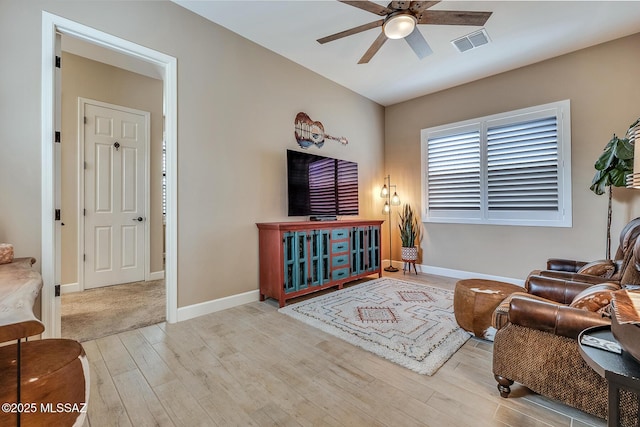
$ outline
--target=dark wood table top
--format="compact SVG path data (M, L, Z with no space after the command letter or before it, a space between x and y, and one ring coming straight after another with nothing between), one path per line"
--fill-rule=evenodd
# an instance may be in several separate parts
M580 353L588 365L603 377L608 378L607 373L612 373L634 380L640 380L640 364L629 354L623 350L621 354L613 353L605 350L584 345L580 343L582 336L586 334L613 342L617 342L611 331L610 326L596 326L585 330L581 332L578 338Z

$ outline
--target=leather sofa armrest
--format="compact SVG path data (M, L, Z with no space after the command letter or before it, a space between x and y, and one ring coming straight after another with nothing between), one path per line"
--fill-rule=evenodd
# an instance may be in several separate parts
M597 284L607 282L609 282L613 279L608 279L603 277L584 274L566 272L564 271L542 270L532 272L532 274L542 276L560 279L570 281L581 282L593 284Z
M546 270L562 271L571 272L576 272L583 266L587 264L587 262L581 261L572 260L556 258L548 258Z
M509 311L509 321L510 323L574 339L577 339L580 332L589 327L610 324L610 319L602 316L597 313L579 309L555 303L552 301L545 301L538 299L534 299L518 295L511 299Z
M577 295L585 289L594 285L591 283L587 283L537 275L530 275L527 279L525 286L528 293L534 295L562 304L570 304Z

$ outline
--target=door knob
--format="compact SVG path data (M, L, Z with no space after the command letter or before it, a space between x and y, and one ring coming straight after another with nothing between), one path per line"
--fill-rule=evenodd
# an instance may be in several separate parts
M133 221L143 222L144 220L144 218L142 217L136 217L138 218L134 218Z

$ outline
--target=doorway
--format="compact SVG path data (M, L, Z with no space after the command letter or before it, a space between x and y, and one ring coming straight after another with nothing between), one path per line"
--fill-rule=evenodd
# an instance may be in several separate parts
M56 202L56 164L53 136L59 129L60 110L55 101L57 97L56 76L56 52L59 48L59 34L67 35L102 47L158 67L162 70L163 92L163 105L165 121L166 163L166 261L165 266L166 300L166 318L169 323L177 322L177 235L176 222L177 208L176 201L177 179L175 172L177 168L176 154L177 148L177 107L176 90L177 86L176 59L169 56L58 16L42 11L42 225L42 275L44 284L42 292L42 320L45 325L44 338L59 337L61 332L60 303L60 281L59 252L55 249L60 242L56 235L56 229L60 225L53 214L59 207Z

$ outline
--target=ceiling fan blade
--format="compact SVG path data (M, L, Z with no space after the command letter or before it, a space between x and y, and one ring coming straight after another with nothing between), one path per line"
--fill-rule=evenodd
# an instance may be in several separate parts
M355 1L345 0L338 0L341 2L360 9L382 16L384 16L392 12L392 10L386 7L370 1L359 0Z
M410 10L415 13L415 14L420 13L429 8L441 2L439 1L411 1L411 3Z
M332 35L327 36L317 40L321 44L329 42L348 36L355 34L374 28L382 26L384 20L379 20L343 31Z
M431 11L427 10L417 15L418 24L454 25L483 26L492 14L492 12L455 11Z
M358 62L358 64L368 63L371 59L378 51L387 40L387 36L382 31L380 34Z
M408 35L405 39L409 45L421 60L434 52L432 50L425 39L417 27L415 27L412 33Z
M392 1L389 6L393 9L396 10L405 10L409 8L411 2L409 1Z

